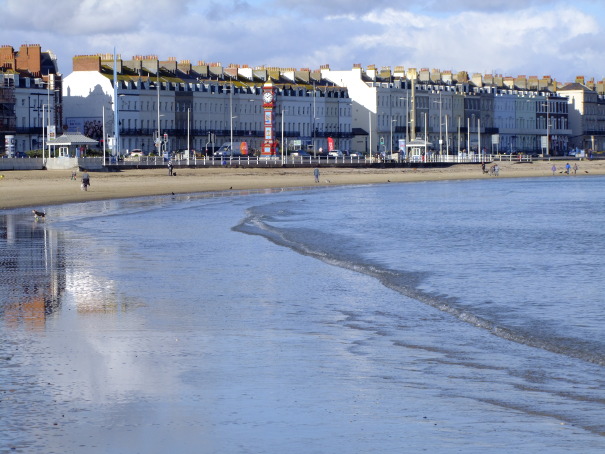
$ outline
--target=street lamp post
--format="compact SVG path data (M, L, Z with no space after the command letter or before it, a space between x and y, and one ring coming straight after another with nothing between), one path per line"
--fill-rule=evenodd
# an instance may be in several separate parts
M424 113L424 126L425 138L424 136L425 142L424 146L425 148L425 155L427 154L428 134L428 117L427 113Z
M408 92L406 88L406 98L399 98L400 100L404 100L406 103L406 107L404 119L405 119L405 155L407 158L407 152L409 141L409 90Z
M443 142L442 137L442 101L441 92L439 92L439 101L433 101L438 104L439 104L439 154L442 155L442 146Z
M119 156L120 150L120 141L119 134L120 136L119 125L119 118L118 93L118 89L117 66L117 58L114 47L114 65L113 72L114 94L114 127L115 153L116 157Z
M45 130L45 109L46 105L42 105L42 143L43 147L42 148L43 154L43 158L44 160L45 148L46 150Z
M368 110L368 125L369 145L369 151L370 163L372 160L372 129L371 112L372 111Z
M105 106L102 106L102 124L103 144L103 165L107 164L106 163L106 142L105 121Z
M313 82L313 117L312 126L313 130L312 132L313 138L312 142L314 155L314 158L316 158L316 141L315 137L316 125L316 89L315 82Z
M282 167L284 164L284 121L285 109L282 109L281 112L281 148L281 159Z
M230 143L229 147L230 151L230 155L232 158L233 154L233 120L237 118L237 116L230 116Z
M480 117L478 117L477 120L477 138L478 144L477 153L479 157L482 154L481 149L481 142L480 129L481 131L480 122Z
M549 105L549 98L547 97L546 99L547 117L546 125L547 137L546 152L547 156L550 156L550 125L549 110L550 112Z
M449 155L449 142L448 123L448 117L446 113L445 120L445 128L446 146L446 155L450 156Z
M391 156L393 153L393 124L398 120L394 119L391 119L390 130L390 150Z
M160 90L159 73L159 69L158 69L156 85L157 97L157 134L156 143L158 155L159 157L161 154L161 140L160 105Z
M230 107L230 143L231 155L233 152L233 119L235 118L233 115L233 103L232 99L233 91L233 82L231 82L230 93L229 101Z

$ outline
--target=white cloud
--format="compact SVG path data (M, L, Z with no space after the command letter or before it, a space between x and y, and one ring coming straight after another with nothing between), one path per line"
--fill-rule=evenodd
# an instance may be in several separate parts
M83 0L79 1L69 0L56 0L51 3L40 4L39 0L5 0L3 7L4 20L9 28L16 29L23 29L28 28L32 31L38 31L46 33L52 32L68 36L97 34L102 33L118 33L136 29L146 21L154 20L154 16L166 19L183 13L186 2L167 0Z
M73 55L113 52L114 46L125 60L135 55L156 55L162 59L172 57L197 61L276 66L317 68L324 63L335 69L350 69L355 62L363 65L425 67L473 72L495 72L507 75L551 75L559 80L572 80L578 74L600 78L605 74L605 63L600 60L600 43L605 41L601 27L605 13L600 3L592 0L578 0L574 3L545 0L466 0L389 3L385 1L311 0L304 2L289 0L107 0L56 0L49 8L40 8L38 0L0 0L1 16L0 43L18 46L25 43L38 43L58 54L62 71L68 74Z
M466 12L445 17L433 17L390 9L379 12L372 12L357 20L378 26L380 33L368 33L355 37L352 47L358 55L374 55L372 63L389 66L398 65L482 72L494 70L508 75L529 74L538 76L553 73L564 73L569 78L569 66L590 68L594 66L593 60L582 63L581 53L562 52L567 44L582 37L592 36L596 41L600 32L597 21L589 15L570 8L551 9L545 12L533 8L513 13L490 13Z

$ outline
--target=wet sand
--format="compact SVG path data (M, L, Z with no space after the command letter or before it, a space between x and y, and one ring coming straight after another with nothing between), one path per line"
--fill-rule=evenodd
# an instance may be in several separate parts
M217 168L175 169L176 176L169 176L167 169L126 170L118 172L90 172L91 185L86 193L80 189L81 172L77 172L77 180L71 180L71 170L0 171L0 209L23 207L37 207L74 202L157 195L192 193L215 191L294 187L369 184L445 180L498 178L483 173L480 164L457 164L443 168L343 168L321 167L319 184L314 182L313 168ZM499 162L499 178L530 177L553 177L551 161L537 161L532 163L508 162ZM589 175L605 175L605 161L570 161L571 165L578 164L577 177ZM574 177L573 173L569 176L563 173L566 161L557 161L556 177Z

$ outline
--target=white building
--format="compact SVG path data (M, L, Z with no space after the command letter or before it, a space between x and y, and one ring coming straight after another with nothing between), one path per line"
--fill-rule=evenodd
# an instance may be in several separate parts
M114 87L113 55L101 56L82 56L74 58L74 71L65 78L63 86L65 122L69 131L79 131L93 138L103 139L103 125L107 137L116 137L114 124L119 123L119 144L115 145L108 140L114 154L140 149L146 152L155 152L157 135L165 142L166 150L171 151L191 149L205 153L227 142L247 142L250 149L259 150L264 139L262 89L264 82L271 81L275 88L275 140L286 142L287 149L314 148L327 150L329 140L336 148L351 149L351 105L347 90L328 83L317 74L306 71L289 73L265 69L231 68L201 64L193 66L188 62L160 61L155 57L137 57L131 61L116 60L118 87Z

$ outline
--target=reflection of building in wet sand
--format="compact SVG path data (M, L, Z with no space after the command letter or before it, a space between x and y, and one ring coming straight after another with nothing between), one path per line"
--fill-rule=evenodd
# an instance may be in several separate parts
M7 324L22 324L31 329L43 328L47 316L59 309L61 295L65 287L65 280L63 258L58 244L57 233L47 228L44 222L35 222L30 216L10 215L0 216L0 265L3 271L0 281L0 314Z
M113 281L104 277L102 272L96 272L95 266L76 244L65 238L60 230L53 229L48 221L34 221L30 215L0 215L0 265L3 271L0 281L0 315L8 325L24 325L32 329L44 328L47 318L62 308L75 309L79 314L100 312L107 313L124 311L135 303L118 294Z

